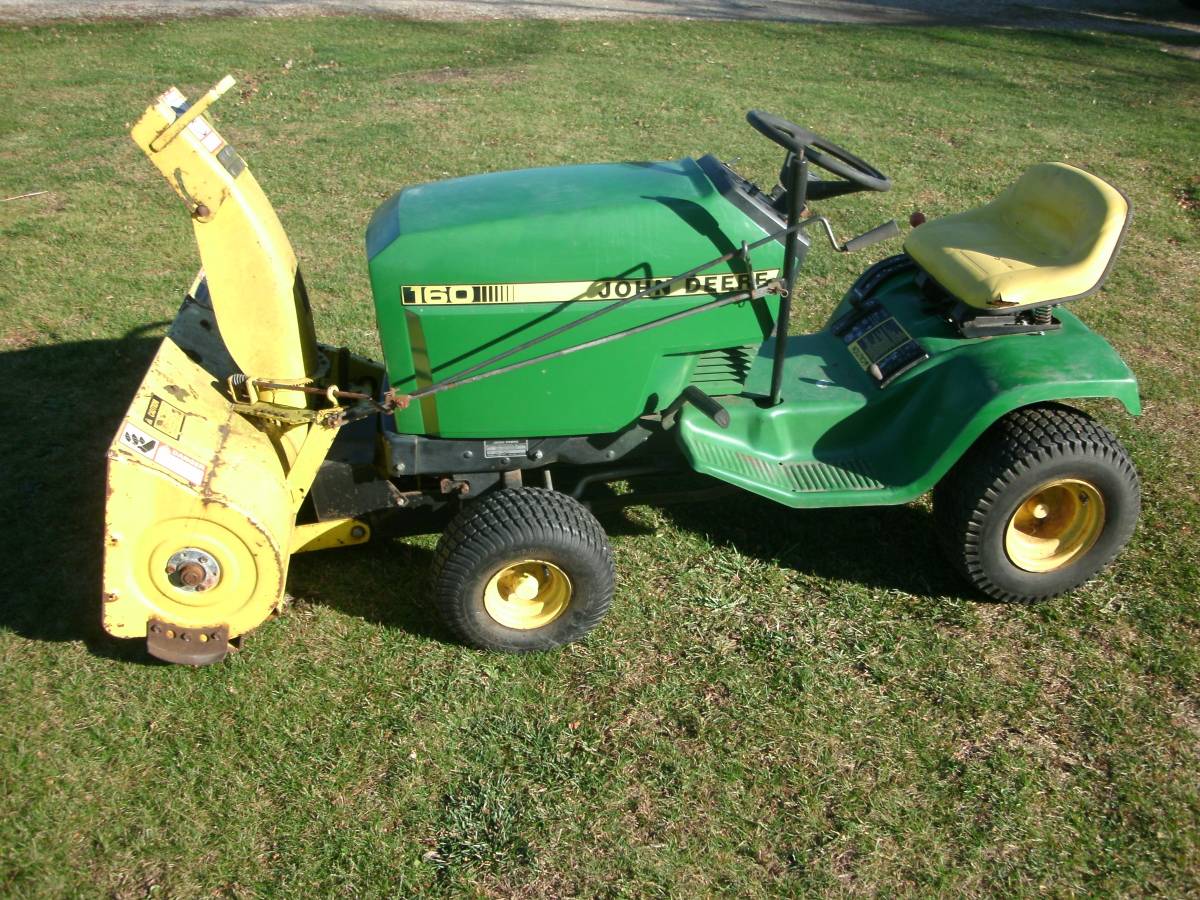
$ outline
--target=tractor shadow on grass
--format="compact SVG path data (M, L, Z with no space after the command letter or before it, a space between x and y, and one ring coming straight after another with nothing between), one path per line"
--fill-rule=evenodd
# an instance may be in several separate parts
M940 551L930 509L917 505L828 509L793 510L749 494L732 494L717 504L692 504L664 507L664 514L677 527L700 534L717 547L729 547L742 554L826 580L851 582L872 588L896 591L924 598L962 598L982 601L986 599L972 591L952 569Z
M81 641L94 655L129 662L159 663L146 655L143 640L115 640L102 630L100 618L107 449L161 341L162 322L134 330L123 338L20 347L0 352L0 382L6 386L0 401L6 433L0 489L0 507L7 518L0 598L0 627L32 640L51 642ZM416 601L424 589L431 551L384 537L364 547L327 554L299 555L293 559L287 588L300 604L316 602L374 622L441 641L449 640L428 608Z
M0 627L38 641L82 641L95 655L131 662L147 661L142 642L110 639L99 625L107 448L157 347L161 322L115 340L96 340L24 347L0 353L0 382L7 386L0 403L7 429L0 503L8 518L3 571L5 588L0 594ZM719 502L664 507L664 514L679 527L704 535L710 542L807 574L923 596L962 596L966 588L940 557L928 511L918 506L830 510L793 511L749 495L733 494ZM419 544L382 535L367 546L328 554L299 555L293 559L288 588L298 605L318 603L362 619L439 641L451 640L429 605L418 599L426 595L431 551ZM646 534L648 530L620 514L607 514L604 525L612 534Z
M119 641L106 636L100 625L100 606L107 448L159 344L158 333L165 323L154 323L116 340L95 340L22 347L0 353L0 382L7 386L0 403L7 436L0 490L0 507L8 518L3 566L5 590L0 595L0 627L39 641L83 641L95 655L137 661L146 658L140 642Z
M298 554L292 558L288 578L288 593L295 605L315 603L371 623L442 643L455 643L454 638L444 626L431 604L422 601L429 596L428 577L433 555L431 550L382 531L376 533L368 544L331 553Z

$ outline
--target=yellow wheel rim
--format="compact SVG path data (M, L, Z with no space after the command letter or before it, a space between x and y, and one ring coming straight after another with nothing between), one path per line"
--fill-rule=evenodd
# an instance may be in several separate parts
M1017 507L1008 524L1005 536L1006 553L1015 566L1030 572L1043 573L1064 568L1079 559L1094 546L1104 527L1105 509L1102 496L1094 486L1080 479L1055 479L1037 488Z
M530 630L542 627L556 620L569 606L573 591L570 580L562 570L552 563L540 560L525 560L503 567L489 581L484 592L484 606L489 615L497 622L506 627L519 630Z

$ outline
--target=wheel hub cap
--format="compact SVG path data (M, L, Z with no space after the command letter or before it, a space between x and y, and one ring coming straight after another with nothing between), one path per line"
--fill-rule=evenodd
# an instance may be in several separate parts
M191 547L180 550L171 555L166 562L165 570L168 580L177 590L187 593L200 593L215 588L220 582L222 573L221 568L212 554L207 551Z
M518 630L529 630L545 626L561 616L569 605L573 590L570 580L562 570L552 563L540 560L526 560L503 567L491 577L484 591L484 606L488 614L501 625Z
M1040 573L1058 570L1075 562L1091 549L1103 530L1105 519L1105 509L1102 496L1094 486L1080 479L1056 479L1040 486L1024 499L1010 518L1005 535L1005 550L1013 564L1026 571Z

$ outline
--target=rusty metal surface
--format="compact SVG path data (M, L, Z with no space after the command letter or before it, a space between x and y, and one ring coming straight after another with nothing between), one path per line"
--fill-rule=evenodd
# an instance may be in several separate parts
M207 665L221 661L229 652L229 631L226 625L201 628L187 628L156 619L150 619L147 632L147 650L153 657L167 662L195 666Z
M448 477L442 477L439 483L441 494L457 494L461 496L466 496L470 491L470 486L469 482Z
M106 631L118 637L145 637L149 618L193 628L228 626L230 636L245 633L265 619L282 597L294 513L284 499L286 474L271 438L231 410L215 378L168 336L160 347L109 450L105 553L103 621ZM200 564L206 576L193 586L177 570L188 563Z

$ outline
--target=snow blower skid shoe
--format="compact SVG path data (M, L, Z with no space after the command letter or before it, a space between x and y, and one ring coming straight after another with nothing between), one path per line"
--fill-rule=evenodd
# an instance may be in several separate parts
M263 622L282 603L289 555L297 550L361 543L370 537L366 523L345 517L296 526L296 516L346 414L337 387L323 387L333 357L345 376L378 386L384 377L364 361L326 354L315 342L311 316L294 253L272 208L240 157L203 118L204 109L233 83L229 77L191 106L174 87L159 97L134 127L131 135L188 206L204 265L119 427L109 450L102 622L110 635L145 639L151 655L170 662L199 665L222 660L234 639Z

